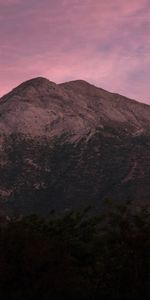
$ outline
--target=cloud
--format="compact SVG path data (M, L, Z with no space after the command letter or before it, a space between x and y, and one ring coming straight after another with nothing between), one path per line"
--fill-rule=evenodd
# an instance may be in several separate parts
M150 31L150 6L149 1L143 0L128 0L124 1L116 0L107 0L103 1L91 0L64 0L60 1L56 0L41 0L11 1L9 0L6 7L0 12L0 28L0 71L0 91L1 95L17 84L29 78L41 75L47 77L52 81L59 82L81 78L89 81L104 88L124 94L130 97L139 99L143 101L149 102L149 88L148 77L150 74L150 59L149 61L150 45L149 37ZM0 8L3 1L0 0ZM12 3L16 4L12 9Z
M0 6L3 7L1 6L6 6L15 5L21 3L21 0L0 0Z

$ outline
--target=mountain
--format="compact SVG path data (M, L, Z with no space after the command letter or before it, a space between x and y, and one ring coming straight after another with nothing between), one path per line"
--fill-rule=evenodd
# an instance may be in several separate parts
M150 110L149 106L126 98L119 95L107 92L84 81L79 80L58 85L43 78L35 78L24 83L5 96L1 98L0 105L1 120L0 121L0 132L8 134L13 133L22 133L33 137L38 136L45 136L52 138L68 132L69 136L73 134L73 139L77 140L86 135L92 134L98 129L103 130L103 126L121 127L130 133L138 134L139 132L147 130L150 126L149 118Z
M61 84L56 84L44 78L40 77L25 82L0 99L0 202L0 212L10 214L39 212L44 214L54 209L58 211L76 209L90 205L96 210L100 209L104 198L111 198L118 201L132 200L141 204L150 201L150 165L149 161L150 155L150 106L138 102L117 94L111 93L96 87L82 80L73 81Z

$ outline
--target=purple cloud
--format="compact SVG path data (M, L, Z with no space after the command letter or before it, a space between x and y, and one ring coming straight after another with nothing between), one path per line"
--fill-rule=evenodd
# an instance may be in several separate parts
M84 79L108 90L118 92L132 98L138 99L144 102L150 103L149 90L150 64L150 3L146 0L128 0L124 1L116 0L107 0L103 1L91 0L42 0L0 0L0 94L2 95L21 82L31 77L44 76L55 82L61 82L76 79Z

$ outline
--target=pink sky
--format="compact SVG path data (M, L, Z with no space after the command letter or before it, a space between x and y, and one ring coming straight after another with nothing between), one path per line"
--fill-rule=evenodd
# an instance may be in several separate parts
M57 83L77 79L84 79L98 86L150 104L150 95L149 91L150 81L150 0L44 0L0 0L0 94L1 96L23 81L38 76L43 76Z

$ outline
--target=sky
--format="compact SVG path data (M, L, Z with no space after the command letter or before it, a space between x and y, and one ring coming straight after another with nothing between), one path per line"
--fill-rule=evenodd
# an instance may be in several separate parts
M45 77L52 81L59 83L78 79L82 79L109 91L116 92L131 98L150 104L150 13L150 0L0 0L0 97L22 82L29 79L40 76Z

